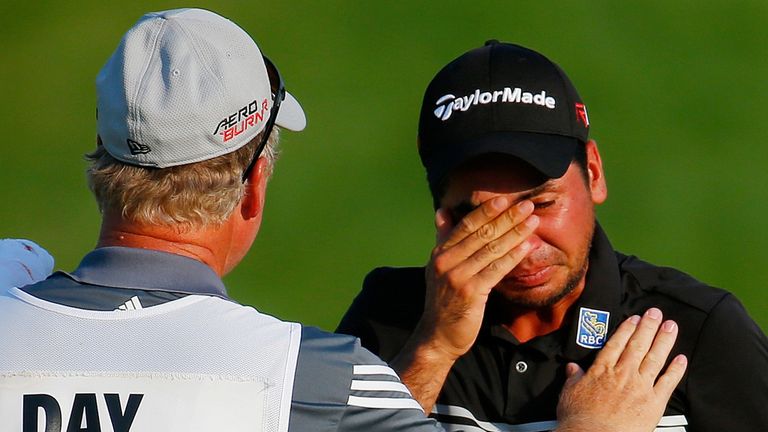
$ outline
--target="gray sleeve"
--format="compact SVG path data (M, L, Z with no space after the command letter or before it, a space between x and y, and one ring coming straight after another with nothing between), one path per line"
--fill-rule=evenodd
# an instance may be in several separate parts
M347 336L330 334L314 328L303 327L295 378L289 425L289 431L337 432L358 431L372 432L387 431L408 431L431 432L442 430L435 421L426 417L420 407L394 372L380 359L360 346L359 339Z

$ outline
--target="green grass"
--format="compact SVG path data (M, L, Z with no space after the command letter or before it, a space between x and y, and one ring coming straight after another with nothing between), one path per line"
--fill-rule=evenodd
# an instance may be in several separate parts
M767 150L768 78L768 3L761 1L577 1L374 2L306 1L196 3L229 16L248 30L280 68L289 87L308 111L309 127L301 134L284 133L284 152L270 187L264 226L252 253L226 281L234 297L271 314L332 329L357 291L366 272L377 265L417 265L425 262L433 241L431 204L415 148L416 123L423 90L435 72L448 61L491 38L516 42L544 52L566 70L589 107L592 135L601 147L611 195L598 214L616 248L655 263L674 266L737 294L764 330L768 323L768 223L764 222L768 197ZM82 154L93 148L95 129L95 75L127 29L143 12L180 6L178 2L18 1L0 0L0 123L4 132L0 169L0 237L31 237L51 250L62 269L72 269L95 242L99 217L84 183Z

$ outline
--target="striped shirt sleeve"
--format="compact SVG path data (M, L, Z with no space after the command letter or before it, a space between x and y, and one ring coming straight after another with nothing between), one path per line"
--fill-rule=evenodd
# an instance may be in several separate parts
M350 390L347 405L375 409L379 408L392 409L415 409L421 411L421 407L413 398L406 386L401 382L395 371L386 365L376 364L366 364L362 365L354 365Z
M430 432L442 430L435 421L426 417L421 407L412 397L410 393L394 371L376 356L360 346L359 339L347 336L329 334L316 329L304 327L296 372L289 431L361 431L370 432L403 430L407 431Z

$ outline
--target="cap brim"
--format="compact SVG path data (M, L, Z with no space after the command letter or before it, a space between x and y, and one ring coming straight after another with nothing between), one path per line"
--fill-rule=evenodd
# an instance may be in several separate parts
M442 144L439 149L435 149L437 154L424 162L430 184L439 184L452 171L464 163L478 156L488 154L504 154L516 157L529 164L548 178L558 178L563 176L567 170L573 158L578 145L578 139L561 135L521 132L496 132L481 136L473 140Z
M306 126L306 116L299 102L290 93L286 92L284 99L280 105L277 117L275 123L279 126L294 131L302 131Z

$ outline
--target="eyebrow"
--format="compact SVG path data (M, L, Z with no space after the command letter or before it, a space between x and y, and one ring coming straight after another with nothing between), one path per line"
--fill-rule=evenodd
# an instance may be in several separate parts
M550 180L526 192L519 196L515 200L515 204L535 197L538 195L556 190L556 187L552 181Z
M515 199L513 205L526 200L532 199L538 195L556 190L556 186L552 181L548 181L522 194ZM460 219L462 218L472 211L479 207L479 205L474 204L467 200L463 200L449 209L452 217Z

